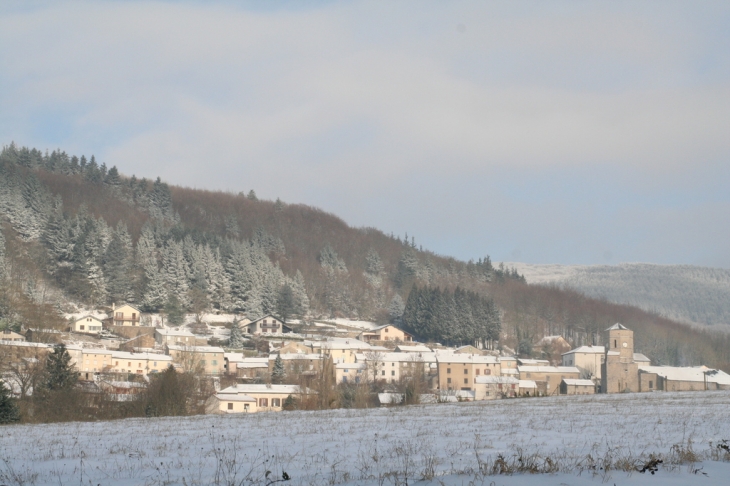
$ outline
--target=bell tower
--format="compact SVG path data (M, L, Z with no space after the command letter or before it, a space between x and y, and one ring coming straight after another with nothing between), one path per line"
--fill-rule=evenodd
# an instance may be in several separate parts
M606 330L605 352L602 365L601 388L603 393L635 392L639 391L638 382L638 365L634 360L634 345L633 332L621 324L617 323Z

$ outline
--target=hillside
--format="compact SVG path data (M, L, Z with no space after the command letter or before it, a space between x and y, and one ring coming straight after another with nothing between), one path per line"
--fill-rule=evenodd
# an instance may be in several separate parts
M388 235L374 228L353 228L332 214L304 205L258 199L254 193L234 194L170 186L163 181L130 176L87 157L18 147L12 144L0 152L0 211L3 223L0 262L0 318L11 327L64 327L60 312L74 312L80 308L109 309L112 303L133 302L145 311L158 311L174 317L184 311L200 314L206 311L244 314L253 318L271 313L312 318L346 318L400 322L413 287L434 289L418 293L417 312L408 313L408 325L430 330L419 337L448 340L453 344L478 342L517 349L522 353L559 359L554 350L535 346L543 336L562 334L573 344L600 343L600 331L619 321L636 331L637 348L658 363L680 365L705 364L730 370L730 338L726 335L692 329L675 321L631 307L588 298L576 292L526 285L517 271L493 266L488 255L476 262L463 262L420 248L413 237Z
M616 265L570 266L556 265L538 265L518 263L509 263L525 276L528 283L551 284L573 289L592 297L634 306L675 320L708 326L730 327L730 270L684 265L660 265L640 263L627 263Z

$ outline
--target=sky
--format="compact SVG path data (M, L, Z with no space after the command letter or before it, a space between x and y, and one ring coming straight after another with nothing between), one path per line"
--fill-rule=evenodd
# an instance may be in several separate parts
M730 5L726 2L520 2L299 2L169 1L34 2L9 0L0 4L0 145L15 144L90 156L131 176L158 177L174 185L236 192L254 190L260 198L313 205L339 216L350 224L414 237L418 246L466 260L490 255L494 261L575 264L609 264L622 262L679 263L730 268L730 30Z

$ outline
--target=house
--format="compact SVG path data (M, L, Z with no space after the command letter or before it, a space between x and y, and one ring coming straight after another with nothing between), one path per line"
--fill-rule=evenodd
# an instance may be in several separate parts
M562 366L575 366L580 370L582 377L601 380L601 369L605 356L605 350L604 346L598 346L588 345L576 348L562 354Z
M357 363L366 363L366 377L363 379L378 381L384 381L388 383L397 383L403 379L410 379L419 372L423 378L428 377L430 370L430 364L436 360L435 353L413 353L391 352L369 352L356 354L356 359Z
M335 380L337 384L345 383L353 383L357 384L367 382L368 380L368 374L367 363L363 362L359 362L357 363L337 363L335 366Z
M538 390L537 383L532 380L519 380L518 389L518 396L538 396Z
M188 330L181 329L155 329L154 334L155 341L161 345L185 345L190 346L199 344L196 340L196 336Z
M71 362L80 374L79 377L82 380L93 380L97 374L110 370L112 366L112 359L113 351L99 348L83 348L75 346L67 346L67 350L71 358Z
M307 395L314 394L311 390L294 385L256 384L237 384L220 391L206 405L206 410L212 413L232 413L248 411L249 413L267 411L282 411L285 400L290 396L301 400ZM250 407L244 407L248 403Z
M140 393L144 392L147 386L143 383L132 381L117 381L102 379L96 382L100 389L110 397L112 401L119 402L132 401L136 399Z
M11 330L6 328L0 332L0 341L15 342L25 342L26 340L25 336L22 335Z
M413 341L413 336L410 334L390 324L380 326L370 330L361 332L357 338L365 342L376 341L384 341L407 342Z
M388 351L384 348L376 348L362 341L352 338L329 338L324 341L305 341L304 344L309 346L313 352L332 359L334 363L352 363L356 362L356 354L359 353L377 352Z
M153 353L134 353L118 351L112 351L111 360L111 366L108 371L114 373L131 373L143 375L147 375L162 372L172 365L173 361L171 357L166 355Z
M269 369L269 357L244 357L242 353L224 353L224 368L229 375L233 375L240 378L253 379L263 379L268 377Z
M257 399L244 394L224 393L220 392L210 397L206 402L206 414L213 414L248 413L256 413L258 410L257 403Z
M438 363L438 386L440 390L462 390L466 391L473 390L473 386L477 377L482 376L501 376L501 368L500 363L496 357L492 356L449 353L439 353L436 355Z
M291 333L292 329L279 319L271 315L268 315L253 321L247 324L239 324L244 333L255 335L268 334L276 334Z
M482 350L472 345L467 345L456 348L453 353L464 354L474 354L478 355L483 354Z
M641 392L662 391L694 391L717 390L730 390L730 375L720 370L711 369L704 366L692 367L648 366L640 365L639 370L639 386Z
M302 353L312 353L312 348L308 346L301 342L294 341L284 343L278 350L281 354Z
M140 326L141 314L139 309L131 305L127 304L117 307L113 304L112 307L112 325L117 326Z
M291 376L316 376L320 372L322 364L322 355L309 353L281 353L277 354L271 354L268 359L268 372L272 374L277 356L281 358L286 375Z
M103 322L99 319L91 315L87 315L77 320L73 323L71 327L71 331L74 332L92 334L98 334L102 331L103 327Z
M571 379L580 379L580 371L577 367L534 366L518 366L519 380L530 380L536 382L537 386L537 393L545 395L555 395L559 394L561 381L566 378Z
M225 364L224 357L224 351L221 347L207 346L197 346L165 345L166 354L170 356L176 364L180 365L183 371L201 372L207 375L218 375L223 373Z
M570 379L566 378L561 381L560 386L560 395L582 395L595 394L596 385L592 380L586 379Z
M474 385L475 400L489 400L508 397L514 397L518 395L519 391L519 381L516 377L506 376L481 375L475 378Z

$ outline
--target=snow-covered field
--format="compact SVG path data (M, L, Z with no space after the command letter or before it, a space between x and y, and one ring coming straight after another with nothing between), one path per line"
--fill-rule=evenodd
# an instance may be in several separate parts
M565 397L431 405L363 410L345 410L153 419L135 419L111 422L0 427L0 484L109 484L128 485L279 484L285 472L293 485L375 484L518 485L682 484L725 485L730 477L730 455L717 445L730 438L730 392L694 392ZM648 463L653 455L664 460L654 475L633 470ZM516 470L550 471L532 474Z

